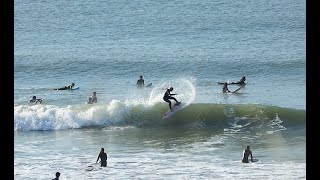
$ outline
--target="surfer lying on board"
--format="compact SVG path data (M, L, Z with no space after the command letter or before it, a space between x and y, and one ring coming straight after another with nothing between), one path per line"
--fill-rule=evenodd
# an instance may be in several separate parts
M228 85L234 84L239 85L245 85L245 82L246 78L244 75L239 81L235 82L228 83ZM218 84L225 84L222 82L218 82Z
M172 112L171 103L172 102L168 99L172 99L176 101L178 105L179 103L181 102L179 102L173 97L171 96L174 95L178 95L176 94L172 94L169 92L173 91L173 87L169 87L171 88L167 89L164 95L163 99L164 101L169 103L169 107Z
M244 85L245 83L245 81L246 79L244 75L238 82L234 82L230 83L233 84Z
M71 90L74 86L76 84L73 83L71 84L61 88L53 89L56 90Z
M246 146L248 147L244 150L243 155L243 157L242 162L245 163L249 163L249 159L248 161L249 156L251 156L251 163L253 160L252 153L250 149L250 146Z

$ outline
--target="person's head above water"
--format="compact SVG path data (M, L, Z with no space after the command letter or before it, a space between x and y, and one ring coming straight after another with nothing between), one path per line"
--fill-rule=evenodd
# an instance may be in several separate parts
M36 99L36 95L35 97L34 95L32 99Z
M70 84L73 86L76 84L74 83Z
M144 78L142 77L144 76L140 75L140 79Z
M170 87L169 90L172 91L173 89L173 87Z
M247 149L250 149L250 146L247 146Z
M58 172L56 172L56 177L59 177L60 175L60 173Z

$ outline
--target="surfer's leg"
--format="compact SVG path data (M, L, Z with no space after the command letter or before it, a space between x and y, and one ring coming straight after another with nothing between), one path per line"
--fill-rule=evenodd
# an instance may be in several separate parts
M169 103L169 107L171 111L172 110L171 107L171 101L168 100L169 98L168 99L166 98L162 100L164 100L164 101Z
M174 97L170 97L167 99L172 99L175 100L178 104L178 102Z

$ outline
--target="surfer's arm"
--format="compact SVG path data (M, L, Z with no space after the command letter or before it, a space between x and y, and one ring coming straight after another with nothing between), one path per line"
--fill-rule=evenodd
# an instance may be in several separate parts
M97 163L100 157L100 153L97 158L96 163Z

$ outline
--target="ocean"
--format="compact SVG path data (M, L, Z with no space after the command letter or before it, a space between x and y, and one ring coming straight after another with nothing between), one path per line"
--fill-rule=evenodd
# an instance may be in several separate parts
M89 1L77 0L57 1L39 0L14 0L14 179L54 179L56 171L61 173L60 179L269 179L306 179L306 1L259 1L205 0L193 1L187 0L159 1L95 0ZM186 106L171 117L163 120L162 116L170 108L162 98L168 87L174 87L175 98ZM242 76L246 76L246 85L236 93L222 93L222 86L218 82L237 82ZM260 161L253 163L242 163L242 154L247 145L251 147L253 158ZM108 167L101 167L96 161L100 148L104 148L108 158ZM150 88L137 88L136 83L141 74L146 84L153 83ZM86 104L93 91L97 93L98 103ZM53 90L74 83L78 90ZM42 103L36 105L29 103L33 96L42 99ZM228 85L230 91L237 89L239 85ZM88 166L94 166L93 170L87 171Z

